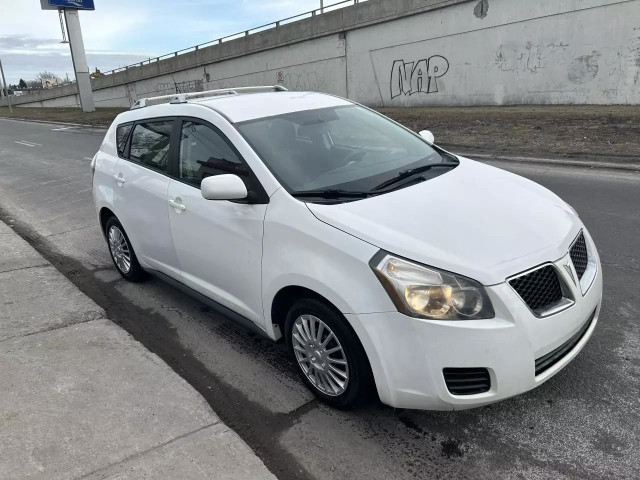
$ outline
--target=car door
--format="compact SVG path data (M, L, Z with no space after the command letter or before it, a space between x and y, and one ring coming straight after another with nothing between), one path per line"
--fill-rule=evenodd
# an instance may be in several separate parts
M265 201L247 201L206 200L201 196L200 185L205 177L223 174L234 174L243 179L248 191L256 191L255 178L235 147L215 126L202 120L183 118L180 122L180 139L176 148L176 161L168 195L170 224L175 248L181 268L183 283L204 295L260 325L264 323L261 289L261 272L263 225L267 206Z
M134 124L125 152L118 161L114 170L114 181L116 185L114 197L115 214L122 224L142 264L176 278L180 278L179 266L172 240L167 209L167 194L170 180L168 176L171 151L171 136L175 121L171 118L141 120Z

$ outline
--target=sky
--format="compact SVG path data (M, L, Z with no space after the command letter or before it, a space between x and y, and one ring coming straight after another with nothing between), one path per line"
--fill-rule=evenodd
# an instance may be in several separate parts
M320 0L137 0L95 0L96 11L80 11L80 20L90 71L99 68L102 72L232 34L320 7ZM67 75L73 80L73 69L68 44L61 44L62 35L57 11L42 11L39 0L0 0L0 56L8 84L17 84L21 78L26 81L34 79L38 72L45 70L52 72L63 78ZM339 0L325 0L325 5L335 4Z

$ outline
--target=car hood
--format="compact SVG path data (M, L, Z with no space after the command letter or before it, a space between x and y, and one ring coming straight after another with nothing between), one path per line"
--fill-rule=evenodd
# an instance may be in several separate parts
M333 205L307 203L309 209L319 220L389 252L421 263L470 277L486 285L502 283L510 276L548 261L554 261L567 254L571 242L577 235L582 225L574 211L562 200L544 187L517 175L468 159L460 158L460 165L447 173L416 185L364 200Z

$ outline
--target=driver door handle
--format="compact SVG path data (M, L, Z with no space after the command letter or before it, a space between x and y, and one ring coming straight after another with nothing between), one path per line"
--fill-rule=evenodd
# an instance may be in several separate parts
M119 177L119 175L115 175L113 176L116 181L119 185L121 185L125 183L125 181L124 177L120 176L122 175L121 173Z
M186 206L181 203L179 203L179 199L177 197L176 200L173 200L169 199L168 204L173 208L180 211L184 211L186 210Z

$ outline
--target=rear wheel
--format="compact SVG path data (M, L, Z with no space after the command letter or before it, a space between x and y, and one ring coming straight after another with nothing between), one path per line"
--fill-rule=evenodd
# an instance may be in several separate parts
M121 224L115 217L111 217L107 222L105 228L107 240L111 257L119 273L126 279L133 282L138 282L144 279L146 274L140 265L138 261L132 246Z
M304 382L322 401L336 408L349 409L360 406L371 400L374 391L371 370L363 347L343 316L333 308L315 299L302 299L295 303L288 313L285 326L288 348L298 372Z

